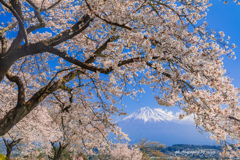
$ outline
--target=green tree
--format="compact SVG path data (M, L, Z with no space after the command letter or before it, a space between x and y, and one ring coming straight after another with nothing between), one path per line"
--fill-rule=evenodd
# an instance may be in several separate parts
M142 152L143 153L142 160L149 160L151 156L152 157L166 157L166 155L161 152L161 149L165 148L165 145L158 142L151 141L147 141L147 139L142 139L138 144L138 146Z

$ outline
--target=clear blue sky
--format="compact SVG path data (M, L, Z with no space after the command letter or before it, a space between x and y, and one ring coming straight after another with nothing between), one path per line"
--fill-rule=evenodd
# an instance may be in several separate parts
M237 5L231 1L228 2L228 4L222 4L224 3L220 0L211 0L213 4L208 13L207 19L208 25L209 27L214 29L217 31L224 31L226 36L230 36L231 37L230 42L234 43L238 46L235 50L235 51L237 58L236 60L229 60L228 58L224 58L224 65L227 70L229 77L234 78L233 83L236 87L240 87L240 5Z
M224 31L225 35L231 37L230 42L230 43L234 43L238 46L237 47L234 51L235 51L237 58L236 60L230 59L226 57L224 57L224 65L227 70L227 73L230 78L233 79L233 83L236 87L240 88L240 5L237 5L230 0L228 2L228 4L224 4L222 0L210 0L213 5L213 6L209 8L209 11L206 20L208 24L208 29L213 29L218 32L220 31ZM139 100L133 100L129 98L125 98L123 102L128 106L125 110L127 113L131 113L142 107L148 106L151 108L162 107L160 108L171 110L175 112L179 111L178 107L175 107L167 108L163 106L159 106L154 98L153 94L152 96L152 91L148 87L144 87L146 91L146 93L141 95L137 99Z

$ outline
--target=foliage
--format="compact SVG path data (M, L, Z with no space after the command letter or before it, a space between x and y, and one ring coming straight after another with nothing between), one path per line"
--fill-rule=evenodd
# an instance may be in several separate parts
M168 149L172 149L178 151L178 150L182 150L187 148L188 149L215 149L221 151L221 146L217 146L205 145L195 145L181 144L177 144L173 145L165 148Z
M5 158L7 157L2 154L0 154L0 160L8 160Z
M165 146L164 144L161 144L158 142L147 141L147 139L142 139L138 144L138 146L140 149L143 155L142 154L142 159L145 160L151 159L149 158L151 157L166 157L166 155L164 155L161 151L161 150L166 147Z

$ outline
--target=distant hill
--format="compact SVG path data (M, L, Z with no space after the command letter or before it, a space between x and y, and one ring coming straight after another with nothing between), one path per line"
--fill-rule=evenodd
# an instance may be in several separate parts
M131 140L131 144L139 142L143 138L147 138L151 141L157 141L164 144L168 146L175 144L183 144L206 145L216 145L216 142L209 139L207 133L203 134L199 133L191 120L185 121L178 120L177 116L171 112L158 108L152 109L148 107L145 107L140 109L119 121L118 124L122 129L122 131L128 134Z

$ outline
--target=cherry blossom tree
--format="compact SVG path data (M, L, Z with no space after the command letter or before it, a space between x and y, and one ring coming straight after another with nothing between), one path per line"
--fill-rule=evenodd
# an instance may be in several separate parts
M139 147L142 153L142 160L149 159L151 158L149 157L155 157L168 158L163 156L166 156L161 151L162 148L165 148L165 145L158 142L151 141L147 141L147 139L142 139L138 144L137 146Z
M153 88L156 99L160 105L173 106L179 105L184 112L179 118L192 114L194 115L195 124L205 130L212 133L212 137L218 141L230 139L234 139L238 148L240 135L239 130L239 91L231 83L231 79L225 75L226 71L223 65L223 56L234 57L234 44L230 45L223 32L208 31L206 22L201 23L211 5L207 0L129 0L124 1L110 0L0 0L0 17L1 21L0 36L1 43L0 48L0 106L8 109L0 112L0 136L4 135L37 107L43 106L47 108L60 107L55 105L59 100L63 104L61 114L65 116L75 100L81 105L73 105L75 111L81 110L83 106L97 113L96 116L101 124L95 123L101 126L109 126L109 130L118 134L123 134L118 130L110 127L112 123L109 117L113 114L123 114L114 104L126 96L135 97L140 92L144 92L140 85L148 85ZM74 114L75 118L81 120L81 116ZM90 118L93 124L93 128L95 124L94 119ZM235 156L240 152L234 152Z
M13 141L6 140L4 137L3 140L7 150L6 154L6 158L10 159L11 158L11 154L14 148L21 140L22 139L11 140Z
M111 115L103 115L107 112L102 112L98 110L95 106L97 104L85 100L88 99L84 96L78 98L75 102L69 103L65 103L61 101L62 97L56 98L59 100L56 103L57 106L54 106L49 109L55 122L59 125L61 129L62 135L56 142L51 142L52 147L54 152L53 156L49 156L53 159L56 160L61 158L61 155L66 148L75 155L83 153L91 154L95 154L94 150L97 149L97 153L105 153L110 151L113 145L108 139L108 135L110 132L114 132L118 140L127 139L127 135L121 132L121 128L117 128L119 127L108 117Z
M123 144L119 143L115 145L117 146L111 150L110 155L114 160L141 160L142 158L142 154L139 148L135 146L128 146L128 144Z
M46 108L36 108L35 110L28 115L16 125L6 134L2 137L3 140L7 150L6 155L6 157L10 159L11 157L11 152L16 148L21 156L25 156L34 155L35 159L40 153L43 153L48 154L51 150L51 146L50 141L56 141L62 137L62 133L59 126L56 124L54 122L50 116Z

